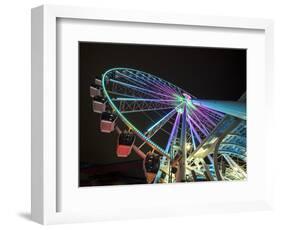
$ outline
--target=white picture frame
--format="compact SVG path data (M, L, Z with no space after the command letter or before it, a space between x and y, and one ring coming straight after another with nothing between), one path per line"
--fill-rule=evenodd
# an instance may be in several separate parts
M237 183L225 185L223 189L232 190L236 188L247 189L251 181L257 181L255 186L244 199L241 195L232 200L226 197L220 200L216 198L209 202L190 203L186 209L187 202L180 203L168 202L165 206L156 200L151 205L159 211L145 210L141 200L138 207L134 207L130 199L124 202L124 207L110 208L115 203L114 199L109 199L112 203L103 205L101 201L96 207L89 208L84 201L71 197L75 193L65 191L61 193L58 189L63 185L62 180L66 177L59 177L62 158L57 155L58 147L58 108L58 96L61 92L57 83L58 65L57 53L59 48L57 43L58 23L61 18L73 21L101 21L110 25L118 21L126 24L150 25L163 28L190 27L204 29L232 30L251 31L260 31L263 37L259 44L264 41L264 51L259 60L264 71L260 75L260 81L255 82L257 90L253 89L247 103L249 109L255 111L253 103L253 96L258 93L263 97L261 105L266 107L266 111L255 119L265 119L265 124L263 128L267 131L271 129L270 118L273 107L272 93L273 77L273 24L272 20L242 18L180 15L166 14L155 12L147 12L125 11L46 5L32 9L32 149L32 198L31 211L33 220L42 224L50 224L91 221L111 219L138 218L143 217L181 215L196 213L256 210L272 208L272 180L269 160L271 155L270 148L270 140L266 136L264 158L265 164L264 169L265 175L262 181L258 183L257 178L250 177L245 185ZM144 193L148 191L156 195L160 190L176 195L183 194L188 190L193 190L194 200L199 200L201 193L196 194L196 190L208 189L215 192L221 184L213 183L200 183L195 185L178 184L175 194L175 187L167 186L163 187L155 186L136 186L116 186L116 188L108 187L82 190L83 196L99 195L99 199L104 198L111 193L129 197L128 193ZM249 196L255 188L263 188L262 192L258 192L250 201ZM61 209L59 204L65 196L68 209ZM171 214L164 211L168 206L177 211ZM258 137L253 137L253 141L259 141ZM248 81L248 84L252 85L254 81ZM127 215L122 214L121 210L125 211Z

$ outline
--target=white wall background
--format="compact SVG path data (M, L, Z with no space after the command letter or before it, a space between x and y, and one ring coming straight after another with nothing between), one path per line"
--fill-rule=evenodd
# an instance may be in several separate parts
M37 229L42 226L29 221L30 204L30 106L30 8L43 4L62 4L123 9L134 9L150 11L157 11L205 15L216 15L269 18L274 19L275 23L275 93L277 100L281 98L281 68L279 64L281 57L281 7L278 0L211 0L199 0L195 1L183 0L164 1L158 0L114 0L110 1L106 0L101 1L93 0L49 0L44 1L28 0L7 0L1 2L0 15L0 94L1 107L0 114L0 214L0 229ZM234 214L191 216L184 218L152 219L108 222L68 225L50 226L46 228L59 229L76 229L80 228L91 229L167 229L179 228L184 229L194 228L199 229L239 229L277 229L281 227L280 219L281 215L281 183L279 166L281 162L281 150L276 148L276 158L272 159L273 165L272 170L276 171L275 197L276 209L272 212L238 213ZM276 122L281 117L280 106L275 111ZM272 135L273 141L280 141L278 135ZM281 130L280 121L275 128Z

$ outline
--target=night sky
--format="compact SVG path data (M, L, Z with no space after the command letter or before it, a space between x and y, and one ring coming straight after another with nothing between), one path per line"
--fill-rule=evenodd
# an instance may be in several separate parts
M96 43L91 42L79 42L79 150L80 166L84 167L90 164L101 167L122 162L132 162L141 165L140 159L133 153L127 158L123 159L117 158L115 154L117 139L117 134L104 134L99 132L99 125L100 115L92 112L89 88L95 77L100 76L108 69L116 67L125 67L140 70L155 75L172 83L182 88L196 97L202 99L237 100L246 90L246 50L238 49L207 48L172 46L138 45L132 44ZM136 167L128 172L132 177L143 177L143 173ZM112 174L117 175L119 171Z

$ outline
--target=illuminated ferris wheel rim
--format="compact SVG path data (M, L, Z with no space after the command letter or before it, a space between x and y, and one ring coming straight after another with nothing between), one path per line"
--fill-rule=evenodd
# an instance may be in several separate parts
M142 132L119 110L117 105L114 103L113 98L109 95L109 91L107 89L107 85L109 81L113 81L118 82L109 78L111 78L110 73L114 73L116 78L116 72L126 78L129 78L128 73L132 74L141 79L138 80L144 79L144 77L149 77L149 81L154 80L158 81L158 85L159 87L159 82L167 87L168 90L173 90L169 93L166 93L166 95L161 94L158 92L159 97L165 97L176 103L173 107L173 110L178 114L183 112L178 112L184 107L186 103L192 104L192 100L197 98L179 87L169 82L149 73L142 71L130 68L123 68L113 68L106 71L102 76L102 88L105 96L109 104L117 115L118 115L125 124L128 127L141 139L153 148L152 149L157 151L168 158L170 158L169 151L163 148L157 144L148 137ZM122 85L128 86L126 83L122 82ZM122 73L122 71L126 71L127 73ZM138 89L138 87L134 86L133 87ZM142 74L142 77L138 76ZM146 88L142 90L147 90ZM171 92L173 93L171 96ZM133 73L129 72L132 71Z
M177 88L184 93L189 95L190 97L191 95L189 94L179 87L176 86L171 83L153 75L149 73L142 71L130 68L119 67L117 68L112 68L108 70L103 74L102 75L102 86L104 94L110 105L117 114L126 125L131 129L132 129L137 136L144 141L146 141L152 148L156 150L160 153L164 155L168 158L170 158L169 153L167 152L161 147L152 141L148 138L137 128L121 113L112 100L107 91L106 86L106 80L108 73L112 72L113 71L123 70L136 71L136 72L145 74L154 78L156 78L161 81L165 82L174 87Z

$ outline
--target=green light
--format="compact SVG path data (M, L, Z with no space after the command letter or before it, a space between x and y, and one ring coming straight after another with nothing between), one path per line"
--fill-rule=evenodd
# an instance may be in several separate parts
M176 94L175 96L177 101L180 102L184 102L185 100L185 98L181 96Z
M183 107L179 107L175 110L179 113L182 114L184 110L183 111Z

